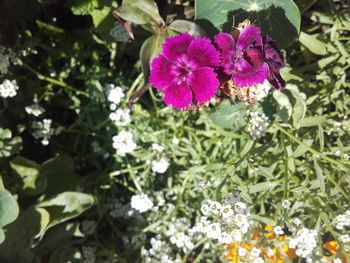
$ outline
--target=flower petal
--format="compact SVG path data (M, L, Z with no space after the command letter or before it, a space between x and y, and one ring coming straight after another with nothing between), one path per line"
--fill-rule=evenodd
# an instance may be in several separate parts
M195 70L194 70L190 76L189 82L195 98L197 101L202 103L205 102L209 101L215 94L219 87L219 82L217 78L217 75L212 68L208 67L202 67L204 68L199 68Z
M225 51L234 49L234 45L235 43L234 39L231 34L225 33L219 33L214 37L214 41L217 45L218 47L221 51Z
M171 64L163 55L159 55L159 56L153 59L151 63L150 77L149 80L151 83L155 88L164 89L170 85L174 78L174 74L172 74L170 69Z
M178 109L182 109L187 106L192 102L192 92L190 88L186 83L187 82L176 83L178 82L173 81L167 89L165 89L164 94L164 100L166 104Z
M284 65L285 63L284 58L280 53L276 44L275 41L271 40L273 39L267 35L265 40L264 51L266 60L269 65L271 71L272 70L274 72L278 72Z
M234 69L234 73L232 74L232 78L235 85L243 87L244 86L252 86L254 85L263 83L267 77L268 71L268 66L265 62L262 66L256 69L252 66L245 60L244 59L240 59L235 62Z
M163 47L163 55L170 60L173 60L184 55L187 55L187 52L190 44L194 39L195 38L187 33L184 33L179 35L165 38L165 41L162 47Z
M251 25L242 29L238 37L237 46L239 49L243 50L247 48L252 45L256 47L258 46L262 47L262 41L261 32L259 28L253 25Z
M212 45L210 40L203 38L198 38L191 42L191 43L188 50L188 55L190 59L195 61L196 64L201 67L212 66L218 66L220 61L220 58L219 51Z
M279 73L274 73L270 74L270 75L268 79L269 83L275 88L279 90L281 90L285 87L286 83L285 82Z

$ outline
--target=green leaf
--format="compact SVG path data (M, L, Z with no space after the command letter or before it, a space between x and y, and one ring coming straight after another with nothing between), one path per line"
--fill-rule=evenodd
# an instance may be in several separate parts
M264 217L257 215L254 214L250 215L251 218L258 221L263 223L266 224L273 226L277 225L275 224L277 223L273 220L269 218Z
M316 172L318 183L319 181L319 186L322 194L323 194L327 193L325 191L325 176L324 176L322 171L315 157L316 156L313 156L314 166Z
M317 55L326 55L327 53L326 45L315 37L306 33L302 32L300 32L299 40L301 44L305 46L309 51Z
M112 11L110 7L104 6L104 7L92 10L89 14L91 15L93 22L95 28L99 27L102 23L105 20L110 16L113 21Z
M98 0L72 0L68 2L68 7L69 5L72 11L75 15L87 15L96 8L98 7Z
M274 90L273 95L274 99L277 101L278 105L277 109L278 113L279 116L282 121L286 123L290 118L292 114L292 106L287 95L286 95L280 91L276 90Z
M64 33L64 30L51 24L49 24L39 20L34 21L36 22L37 26L41 29L46 31L50 33L56 34L60 34Z
M267 33L277 40L279 46L284 47L290 45L299 36L301 18L300 13L298 8L292 0L285 0L281 1L271 0L258 0L249 2L245 0L196 0L195 5L195 15L196 19L209 21L217 30L221 31L226 29L231 30L234 21L236 25L246 19L250 20L259 26L266 35Z
M73 218L79 215L91 207L94 203L94 197L88 194L76 192L63 192L46 200L39 203L37 207L45 208L50 214L50 222L48 228Z
M160 25L164 25L164 22L159 13L157 4L152 0L124 0L121 6L114 12L119 16L125 20L139 25L148 24Z
M144 74L144 79L148 81L150 64L151 60L161 51L161 46L163 42L163 37L159 35L152 35L152 36L145 40L143 44L140 51L140 56L143 74Z
M295 85L288 84L286 88L287 90L291 92L291 93L295 99L295 104L294 104L292 117L293 119L293 126L297 128L297 129L300 128L300 123L303 119L305 116L307 108L306 103L306 96L304 93L300 92L297 86Z
M45 174L40 171L41 166L32 161L19 156L14 159L14 160L10 162L10 166L21 179L22 181L22 190L24 194L29 195L37 195L42 193L45 191L47 184L47 179Z
M194 36L200 36L205 34L203 30L200 26L193 22L185 20L174 20L167 28L180 33L184 33L186 32Z
M17 202L11 194L10 192L5 189L2 180L1 176L0 179L0 244L4 241L5 237L5 235L2 229L5 226L13 222L18 216L19 212L19 208Z
M323 115L322 116L318 116L308 117L301 120L299 124L300 127L308 127L317 126L321 124L326 120L327 116Z
M249 192L250 194L260 192L274 189L278 184L277 182L261 182L263 183L258 183L253 185L250 187L249 188Z
M245 118L244 117L246 113L246 106L244 103L240 103L232 105L227 101L227 102L222 103L217 111L212 114L211 114L210 118L213 123L218 126L223 128L230 129L242 127L244 123Z

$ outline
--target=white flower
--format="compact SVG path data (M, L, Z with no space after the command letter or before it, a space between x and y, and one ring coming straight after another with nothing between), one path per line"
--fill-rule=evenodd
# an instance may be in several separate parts
M159 161L155 160L153 160L151 164L152 164L152 170L153 172L162 174L166 172L170 165L169 160L166 158L161 158Z
M312 253L313 249L317 246L316 240L317 232L314 230L310 230L306 228L301 228L297 233L293 239L292 237L289 241L289 247L295 249L296 249L296 254L304 258L308 258Z
M19 88L15 79L11 81L7 79L6 78L0 86L0 97L6 98L11 97L13 97L17 95L17 91Z
M115 148L118 155L123 156L127 155L126 154L126 153L130 153L135 150L137 146L135 142L134 141L134 137L132 133L128 131L120 131L117 136L113 136L113 148Z
M274 228L274 233L277 235L283 235L284 233L284 231L283 231L281 226L277 226L275 227Z
M172 140L172 144L177 145L178 145L180 141L179 140L178 138L174 137Z
M294 218L296 219L293 219L293 223L298 226L303 222L298 218Z
M258 258L261 252L261 250L255 247L254 246L250 253L250 255L257 258L257 256Z
M253 139L258 139L264 136L268 130L269 122L269 120L267 116L266 117L264 113L259 114L258 112L250 112L250 123L248 129L248 131Z
M233 239L235 242L239 242L242 241L242 234L240 230L236 229L232 231L231 234L233 238Z
M337 258L333 260L333 263L342 263L342 260L338 258Z
M254 259L252 263L264 263L264 262L263 258L259 257L258 257Z
M157 152L159 153L163 152L165 148L162 146L158 144L154 143L152 145L152 149Z
M336 217L335 222L336 223L336 227L338 230L342 230L346 227L349 227L350 225L350 210L348 210L343 214L341 214Z
M121 87L116 87L112 84L110 84L110 90L108 91L108 95L107 97L108 101L116 105L120 105L118 104L122 101L121 100L125 95Z
M141 213L143 213L149 210L153 207L153 203L146 194L141 194L137 195L133 195L131 198L131 207Z
M233 204L239 201L240 201L240 194L238 193L228 193L225 198L225 201L230 204Z
M271 248L268 248L267 251L267 256L269 257L273 257L275 253L274 252Z
M221 214L224 219L228 218L233 216L234 213L232 209L231 210L231 205L224 205L226 206L222 206L221 210Z
M208 238L217 239L221 236L221 227L219 223L213 223L211 224L206 227L206 231Z
M209 214L210 210L208 204L203 204L201 207L201 211L204 216L207 216Z
M220 203L215 201L211 201L209 204L210 210L212 214L217 215L220 213L221 205Z
M41 107L41 106L37 104L32 104L34 105L27 106L25 107L25 111L29 114L34 116L37 117L44 113L45 111L45 109Z
M240 214L236 214L235 217L235 221L238 227L242 227L243 225L247 223L247 217L244 215Z
M218 240L220 242L218 243L225 244L229 244L233 242L233 239L231 235L225 232L221 233L221 235Z
M247 254L247 250L245 248L241 247L239 247L238 250L238 256L243 257Z
M266 79L262 84L258 84L254 86L250 87L251 98L256 99L254 100L259 101L261 100L268 95L268 93L272 86L270 84Z
M347 233L346 235L341 235L340 237L340 241L344 243L349 243L350 241L350 237Z
M36 121L32 122L32 127L34 131L33 133L33 137L37 139L41 139L41 143L44 145L48 145L50 137L55 134L55 131L52 127L51 129L52 120L50 119L44 119L41 121Z
M286 200L283 200L282 205L283 208L288 209L290 208L291 204L291 203L288 199L284 199Z
M128 109L118 109L114 112L110 113L109 118L114 122L116 126L127 126L131 121L130 114L130 110Z

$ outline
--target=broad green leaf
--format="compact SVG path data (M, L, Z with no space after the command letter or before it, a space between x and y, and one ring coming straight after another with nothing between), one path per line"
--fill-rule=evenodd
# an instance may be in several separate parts
M278 113L279 116L282 121L286 123L290 118L292 114L292 106L287 95L286 95L280 91L276 90L274 90L273 95L274 99L277 101L278 105L277 109Z
M240 103L232 105L227 101L227 102L221 104L218 110L212 114L211 114L210 118L213 123L218 126L223 128L230 129L242 127L245 118L244 117L246 113L246 107L244 103Z
M88 194L76 192L63 192L46 200L39 203L37 207L45 208L50 214L50 222L48 228L73 218L79 215L91 207L94 203L94 197Z
M23 193L29 195L37 195L42 193L45 191L47 184L47 179L45 174L40 171L41 166L30 160L18 156L14 160L10 162L11 167L20 178L21 178L23 186L22 187Z
M317 176L317 181L318 179L320 189L322 194L325 194L325 176L324 176L322 171L315 157L315 155L313 158L315 171Z
M122 5L114 12L119 16L125 20L139 25L148 24L160 25L164 25L164 22L159 13L157 4L152 0L123 0Z
M141 48L140 52L140 56L142 68L145 80L148 80L149 75L150 63L153 58L161 51L161 46L163 41L163 37L159 35L152 35L145 41L144 42Z
M321 116L319 116L307 117L301 120L299 124L300 127L308 127L317 126L324 122L326 120L327 116L323 115Z
M304 93L300 92L297 86L295 85L288 84L286 88L287 90L291 92L291 93L295 99L295 104L294 104L292 117L293 119L293 126L297 128L297 129L300 128L300 123L303 119L305 116L307 108L306 103L306 96Z
M301 17L298 8L292 0L285 0L281 1L271 0L258 0L254 1L238 0L195 0L195 18L198 20L208 20L217 30L221 31L225 29L231 30L234 21L236 25L246 19L248 19L260 26L263 32L270 35L276 40L281 48L289 45L298 38L300 27Z
M277 225L275 224L277 223L273 220L269 218L264 217L257 215L254 214L250 215L251 218L258 221L263 223L266 224L273 226Z
M277 182L261 182L263 183L258 183L253 185L250 187L249 188L249 192L250 194L260 192L274 189L278 184Z
M199 36L204 35L204 32L200 26L193 22L185 20L174 20L167 28L180 33L184 33L186 32L194 36Z
M18 216L19 212L19 208L17 202L11 194L10 192L5 189L3 183L2 184L2 179L0 176L0 241L4 239L4 234L1 228L13 222Z
M72 0L68 2L68 7L69 5L72 11L75 15L87 15L96 8L98 7L98 0Z
M99 27L102 23L105 20L110 16L113 21L112 11L110 7L104 6L104 7L92 10L89 14L91 15L93 22L95 28Z
M300 32L299 40L301 43L301 44L305 46L308 50L317 55L323 55L327 54L327 51L325 43L322 42L315 37L306 33L302 32Z
M292 156L293 158L297 158L301 156L308 151L303 145L298 145L294 152L293 152ZM314 140L310 139L306 139L302 141L307 145L310 146L312 145Z

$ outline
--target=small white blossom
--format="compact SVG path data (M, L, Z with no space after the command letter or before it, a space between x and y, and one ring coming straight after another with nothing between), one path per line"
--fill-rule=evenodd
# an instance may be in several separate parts
M117 136L113 136L113 148L115 148L118 155L123 156L127 155L126 154L126 153L130 153L134 151L135 150L137 146L135 142L134 141L134 136L131 132L127 131L120 131Z
M0 83L0 97L5 98L13 97L17 95L17 91L19 88L15 79L11 81L7 79L5 79L1 85Z
M294 224L298 226L303 222L298 218L294 218L293 221Z
M107 98L109 102L110 102L118 106L122 99L125 95L121 87L116 87L112 84L110 84Z
M254 259L252 263L264 263L264 262L263 258L259 257L258 257Z
M251 87L250 88L250 95L251 99L256 99L254 100L259 101L266 97L268 94L268 93L272 86L271 85L266 79L264 82L265 83L255 85Z
M174 137L172 140L172 144L177 145L178 145L180 141L179 140L178 138Z
M349 234L344 234L346 235L341 235L339 239L340 239L341 242L345 243L349 243L350 242L350 238Z
M224 205L226 206L222 206L221 209L221 214L224 219L228 218L233 216L234 213L232 209L231 210L231 205Z
M338 258L337 258L333 260L333 263L342 263L342 260Z
M236 213L244 214L243 213L243 212L246 208L247 210L247 208L246 204L245 204L241 202L236 202L234 206L234 209Z
M137 195L133 195L131 198L131 207L141 213L143 213L149 210L153 207L153 203L146 194L141 194Z
M349 227L350 225L350 210L348 210L343 214L341 214L336 217L335 221L336 227L338 230L342 230L346 227Z
M159 153L163 152L165 149L164 147L158 144L154 143L152 145L152 150L153 150Z
M289 209L291 205L291 202L287 199L286 199L282 201L282 207L286 209Z
M201 207L201 211L204 216L207 216L209 214L210 210L208 204L203 204Z
M281 226L276 226L276 228L275 226L273 230L276 235L283 235L284 233L284 231L283 231Z
M296 233L295 237L291 238L289 241L289 247L295 249L296 249L296 254L301 257L306 258L310 257L314 248L317 247L316 237L318 233L314 230L310 230L306 228L302 228Z
M209 204L210 210L212 214L217 215L220 213L221 205L220 203L215 201L211 201Z
M110 113L109 118L114 122L116 126L127 126L131 121L130 114L130 110L128 109L118 109L114 112Z
M157 161L158 160L153 160L151 164L152 164L152 170L153 172L162 174L166 172L170 165L169 160L166 158L161 158L161 159Z
M245 248L241 247L239 247L238 250L238 256L243 257L247 254L247 250Z
M209 225L208 225L206 229L207 236L210 238L214 239L218 239L221 235L221 227L219 223L213 223Z
M45 111L45 109L39 105L37 104L32 104L34 105L27 106L25 107L25 111L29 114L34 116L37 117L44 113Z
M267 251L267 256L269 257L273 257L275 253L274 252L271 248L268 248Z
M236 229L234 229L231 233L232 236L234 241L237 242L243 241L242 240L242 234L240 230Z
M44 119L41 121L35 121L32 123L32 127L34 131L33 134L34 138L39 139L40 139L42 144L44 145L48 145L50 137L55 134L55 131L52 127L51 129L52 121L51 119Z
M221 232L221 236L218 239L219 243L224 244L229 244L233 242L233 239L231 235L225 232L223 232L222 234Z
M269 124L269 120L267 116L266 117L264 113L253 112L250 112L250 123L248 127L248 131L253 139L258 139L262 137L267 133Z

